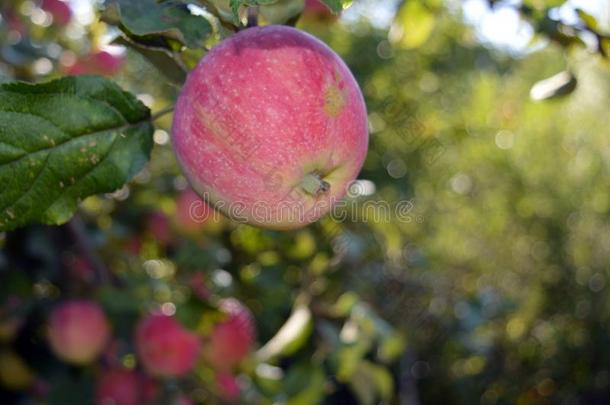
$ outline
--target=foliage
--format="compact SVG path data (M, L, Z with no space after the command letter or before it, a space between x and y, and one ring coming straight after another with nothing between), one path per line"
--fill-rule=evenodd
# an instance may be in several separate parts
M265 7L285 5L271 1L108 1L85 27L86 37L74 37L74 28L49 25L36 15L38 2L0 2L0 73L5 81L16 79L39 84L11 83L0 86L0 204L2 212L0 242L0 403L27 403L33 399L54 404L90 403L100 373L116 366L142 371L133 342L134 325L148 311L161 309L204 337L224 318L218 307L222 297L237 297L255 314L258 347L233 373L238 376L242 404L378 403L477 403L603 402L608 399L609 309L604 296L610 260L610 206L607 111L609 89L606 62L608 38L603 22L578 9L576 24L557 20L554 13L562 1L525 1L517 6L489 0L490 7L514 7L550 45L517 59L481 45L451 7L438 0L406 1L396 5L392 27L377 28L364 16L334 23L284 13L279 22L294 23L320 37L344 57L364 90L371 126L371 147L361 178L347 200L349 222L327 218L303 230L285 233L265 231L215 216L193 232L176 222L176 198L187 186L168 143L169 115L149 115L174 103L176 87L212 45L252 23L258 9L260 22L266 22ZM114 342L97 363L79 369L66 365L50 352L43 329L51 308L69 297L88 297L102 304L113 326ZM202 359L187 377L157 380L157 403L171 403L183 395L204 404L225 401L216 371ZM67 65L101 46L109 34L129 50L125 67L113 80L92 77L62 78ZM50 181L26 181L32 168L13 164L27 156ZM380 200L392 208L392 215L371 220ZM72 164L83 146L101 158ZM532 91L534 83L556 75L560 69L566 73L545 83L544 91ZM350 2L324 1L335 13ZM588 55L584 49L587 35L595 41ZM45 170L33 153L51 160ZM92 132L99 142L80 144ZM33 223L65 223L61 226L37 226Z

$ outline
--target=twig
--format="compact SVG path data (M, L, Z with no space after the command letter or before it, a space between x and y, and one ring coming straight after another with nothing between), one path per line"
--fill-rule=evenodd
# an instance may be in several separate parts
M151 118L152 121L155 121L167 114L171 113L174 111L174 107L173 106L159 111L152 115Z

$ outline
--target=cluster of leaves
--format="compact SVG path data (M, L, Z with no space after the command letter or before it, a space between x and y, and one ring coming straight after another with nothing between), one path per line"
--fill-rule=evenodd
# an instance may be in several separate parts
M205 334L219 317L214 303L219 297L237 296L255 312L261 346L238 370L242 398L249 403L276 403L306 404L356 397L366 404L394 396L394 377L389 368L404 349L404 337L354 292L342 290L340 273L350 269L341 263L344 252L333 244L342 230L330 221L313 230L288 235L264 232L223 220L213 221L193 232L176 225L178 192L186 187L168 147L153 150L155 126L167 135L168 117L153 114L135 95L103 77L65 77L40 84L8 83L0 85L0 177L7 186L0 195L2 233L2 352L0 360L1 402L26 401L31 397L55 403L89 403L94 395L95 380L110 364L141 368L134 362L133 323L151 309L174 306L177 317L190 329ZM121 32L114 42L128 47L144 58L137 61L153 75L141 88L149 90L159 82L157 71L174 85L181 85L187 73L213 44L244 27L240 17L248 7L258 6L261 19L277 18L263 7L275 5L249 2L231 4L235 13L228 19L217 4L202 4L208 8L193 9L199 2L173 1L118 1L107 1L98 20L88 27L93 39L113 25ZM77 370L62 363L50 353L44 327L51 305L71 297L90 297L101 303L112 320L114 343L99 363ZM203 360L194 373L178 381L161 381L160 401L175 400L183 394L202 404L225 400L213 370ZM37 39L36 48L56 38L63 45L65 30L51 27ZM136 88L138 73L116 77L123 87ZM62 73L61 57L55 57L50 76ZM24 69L20 79L37 79L47 76ZM16 65L5 60L8 74L16 75ZM65 224L55 228L36 227L32 224ZM344 7L337 1L327 3L336 11ZM6 370L22 370L15 380ZM19 13L20 4L2 11ZM19 39L29 39L31 32L24 30ZM64 52L78 51L66 43ZM80 214L72 218L80 202Z

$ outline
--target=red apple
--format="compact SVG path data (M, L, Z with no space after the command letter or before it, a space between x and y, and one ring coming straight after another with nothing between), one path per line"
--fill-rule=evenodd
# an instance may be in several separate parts
M193 333L187 330L176 320L172 317L159 314L155 314L147 317L139 322L136 329L136 346L139 357L145 368L152 375L164 377L181 376L191 371L195 364L200 351L200 342L198 337Z
M49 317L48 334L51 347L57 356L67 362L75 364L86 364L92 362L102 353L110 337L110 327L107 319L101 307L94 302L83 300L74 300L63 303L54 309Z
M219 396L225 401L229 402L233 402L240 398L240 388L236 378L231 373L222 372L217 374L216 379L216 383Z
M122 68L125 60L123 55L115 54L105 51L97 51L86 56L75 60L69 65L64 68L64 72L68 75L74 76L87 75L93 75L112 76L118 73Z
M226 299L221 301L220 308L227 317L221 322L215 326L205 343L204 354L205 358L211 366L218 370L229 370L243 360L252 349L255 338L255 324L251 313L248 308L235 299Z
M65 26L71 21L72 17L72 12L68 3L62 0L42 0L40 7L45 11L51 14L53 18L53 22L59 26Z
M124 245L125 250L131 254L136 256L140 254L142 249L142 241L139 235L132 235L125 243L125 247Z
M67 263L68 268L72 277L77 280L85 283L92 282L95 278L95 272L90 263L84 258L79 256L76 256L69 259Z
M337 14L333 14L330 9L319 0L305 0L305 8L303 14L307 16L314 17L321 20L332 21L336 20L339 16Z
M171 224L167 216L163 212L157 211L150 214L147 219L147 227L150 233L157 242L162 246L167 245L171 242L172 239Z
M265 26L243 30L214 47L190 74L178 100L173 123L173 140L178 160L195 191L216 208L236 220L274 229L295 229L315 221L330 210L345 195L348 186L359 172L366 155L368 142L368 129L366 108L358 84L340 57L319 40L297 29L284 26Z
M143 381L142 376L135 371L121 368L117 368L104 373L97 383L96 390L96 405L139 405L143 403Z
M178 228L188 233L194 233L200 230L207 222L213 214L211 209L208 204L204 201L191 189L187 189L179 194L176 203L176 217L175 217Z
M26 26L18 15L9 11L3 16L6 20L9 31L13 31L23 35L28 31Z
M160 389L158 382L149 376L143 375L142 378L142 396L144 404L151 404L155 403L155 399L157 399L159 395Z
M191 290L196 297L202 301L208 301L211 297L211 293L209 289L205 278L202 272L196 272L190 277L190 281L189 283Z
M188 397L184 395L181 395L175 399L173 403L173 405L195 405L195 402L191 399Z
M111 76L117 74L121 69L124 63L124 55L113 54L109 52L105 51L99 51L89 55L88 62L91 67L91 70L96 73L105 76Z

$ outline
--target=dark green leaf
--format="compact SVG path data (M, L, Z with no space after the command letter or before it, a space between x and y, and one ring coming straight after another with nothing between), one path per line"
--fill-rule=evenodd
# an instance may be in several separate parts
M32 223L59 224L67 221L75 210L80 199L94 194L114 191L135 175L146 163L150 155L153 128L150 118L150 111L134 97L106 79L95 77L69 77L42 84L11 83L0 85L0 184L0 230L9 230Z
M204 17L191 14L187 6L179 1L169 1L159 2L155 0L112 0L102 15L102 20L110 24L118 26L131 38L138 41L151 42L161 45L157 41L177 42L190 48L202 47L203 43L213 32L212 24Z
M142 55L166 77L174 83L182 85L185 82L187 74L187 70L180 61L172 52L164 48L159 48L152 46L148 46L134 41L126 37L119 37L113 41L113 42L130 48Z

